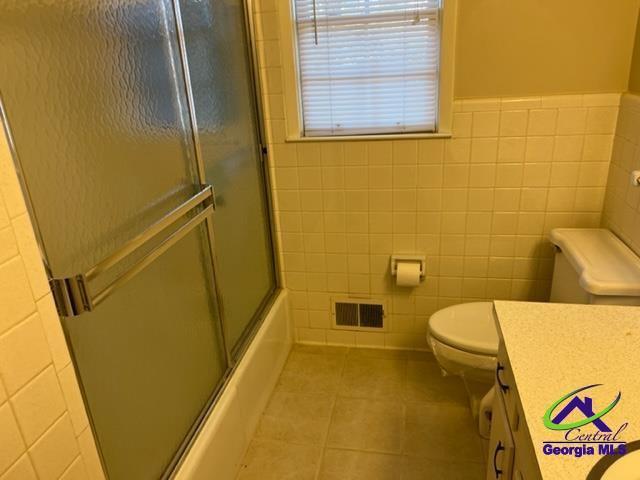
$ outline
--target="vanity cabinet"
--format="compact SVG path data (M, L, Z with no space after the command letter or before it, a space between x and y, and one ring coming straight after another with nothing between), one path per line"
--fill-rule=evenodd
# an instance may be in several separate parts
M495 395L493 403L491 432L488 451L487 480L499 480L512 478L512 470L514 458L514 447L512 435L508 421L504 402L501 395Z
M493 402L491 432L488 451L486 480L542 480L535 458L535 455L521 407L515 381L502 341L499 348L495 379L495 393Z

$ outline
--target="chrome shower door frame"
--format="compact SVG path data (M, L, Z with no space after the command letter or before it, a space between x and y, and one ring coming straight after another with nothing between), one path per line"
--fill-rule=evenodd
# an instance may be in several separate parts
M274 206L268 160L267 136L265 127L263 94L259 73L259 61L256 46L255 24L253 14L253 0L242 0L246 39L248 47L248 62L252 99L255 110L256 129L255 133L259 143L261 164L260 172L267 212L268 237L271 247L275 285L273 289L266 295L249 324L249 328L239 340L235 348L226 343L228 351L228 359L232 368L239 362L264 319L269 308L273 303L278 292L283 287L280 269L280 254L276 243L277 239L275 224ZM191 84L186 42L181 10L180 0L172 0L175 16L180 58L188 103L189 115L199 177L202 184L206 185L207 181L195 108L194 96ZM212 219L207 225L214 271L216 270L215 238ZM217 293L218 305L223 331L225 327L224 302L218 289Z
M218 287L218 282L215 281L217 305L229 368L222 384L209 403L191 435L187 438L168 473L170 479L175 474L216 405L270 309L282 287L282 278L280 268L280 255L276 240L274 206L268 162L267 136L265 126L263 93L259 74L259 60L256 47L255 22L252 12L253 0L242 0L246 39L248 47L250 83L252 88L252 98L256 113L256 134L259 142L261 165L260 171L267 210L268 237L271 245L275 285L263 300L243 337L239 340L237 349L230 348L226 339L225 328L224 306ZM199 179L203 185L207 182L195 108L194 97L191 83L184 28L179 0L172 0L178 40L179 52L189 113L189 119L192 134ZM216 277L216 267L215 237L212 217L208 217L206 224L213 270Z

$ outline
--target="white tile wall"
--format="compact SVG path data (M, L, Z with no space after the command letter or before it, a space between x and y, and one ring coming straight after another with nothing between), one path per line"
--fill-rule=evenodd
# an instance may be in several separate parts
M100 479L104 478L61 327L49 289L43 266L5 137L0 128L0 480L57 479Z
M613 147L613 151L606 191L603 215L603 225L612 230L640 256L640 187L632 187L630 179L631 171L640 169L640 96L629 94L624 94L621 101L619 117Z
M552 251L544 236L555 226L598 226L600 219L620 96L613 94L510 98L493 98L455 101L452 139L304 142L285 142L283 96L278 15L274 2L261 2L255 12L261 78L265 99L271 168L284 279L289 290L298 341L383 346L393 348L425 348L426 321L435 310L454 303L490 299L546 300L552 271ZM384 299L388 306L390 329L386 334L330 330L330 297L356 295ZM389 254L416 251L427 255L427 280L411 291L393 286L388 271Z

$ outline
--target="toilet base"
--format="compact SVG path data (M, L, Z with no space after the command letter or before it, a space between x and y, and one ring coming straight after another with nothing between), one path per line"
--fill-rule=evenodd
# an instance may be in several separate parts
M480 436L488 439L490 432L491 417L493 398L493 384L469 379L462 375L462 379L466 389L468 396L471 410L474 420L477 424Z
M427 339L432 351L444 374L458 376L462 378L468 397L471 410L474 420L478 426L480 435L484 438L489 438L489 431L492 403L492 399L488 398L493 388L496 356L474 354L451 347L428 335Z

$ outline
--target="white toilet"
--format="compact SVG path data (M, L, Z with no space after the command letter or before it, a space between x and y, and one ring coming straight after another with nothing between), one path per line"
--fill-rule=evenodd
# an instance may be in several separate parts
M553 229L549 238L556 247L556 251L550 301L561 303L640 305L640 259L625 244L609 231L604 229L563 229ZM434 313L429 320L427 339L440 366L446 373L461 376L465 382L474 414L479 416L480 432L483 436L489 434L486 411L490 411L492 386L494 379L499 339L496 328L492 302L476 302L450 306Z

